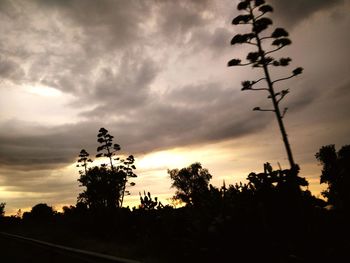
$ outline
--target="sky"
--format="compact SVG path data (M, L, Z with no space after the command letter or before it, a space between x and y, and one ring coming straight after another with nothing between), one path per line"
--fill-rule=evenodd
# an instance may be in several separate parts
M198 161L213 175L212 184L219 187L225 179L226 185L245 181L249 172L261 172L266 161L277 167L288 168L288 162L275 117L272 113L251 111L255 107L271 107L266 93L241 92L241 81L258 79L263 72L248 67L228 68L226 63L233 58L244 58L251 47L229 45L234 34L250 31L247 27L231 25L232 19L239 14L234 0L127 0L0 0L0 202L6 202L6 214L13 214L19 209L26 210L38 203L46 203L59 210L64 205L75 205L78 193L83 190L77 181L79 175L76 160L81 149L86 149L93 157L96 153L98 129L104 127L115 137L113 142L121 145L121 155L133 154L136 159L136 186L128 188L131 193L125 202L132 206L137 204L139 191L149 191L166 204L174 193L167 170L186 167ZM285 48L275 56L290 56L293 60L290 67L272 71L273 78L288 76L293 69L299 66L304 68L304 74L278 85L276 90L288 88L290 92L283 101L281 107L289 107L284 119L296 163L301 167L300 175L310 182L309 188L317 197L325 186L319 185L320 167L314 155L322 145L335 144L337 149L349 143L350 121L350 62L349 58L350 36L350 0L271 0L273 27L284 27L290 34L292 45Z

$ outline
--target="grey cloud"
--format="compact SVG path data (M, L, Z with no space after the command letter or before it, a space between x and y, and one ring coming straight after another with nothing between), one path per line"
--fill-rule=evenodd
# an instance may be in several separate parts
M26 2L17 1L12 4L7 3L7 12L27 14L31 12L37 14L11 24L14 27L20 23L14 32L20 32L18 39L18 47L14 47L10 50L22 62L28 65L27 79L34 83L40 82L45 85L56 88L66 93L70 93L78 97L80 105L85 102L90 104L89 97L95 96L100 97L110 93L116 94L119 86L118 98L120 102L115 105L122 105L128 92L132 92L131 85L144 85L135 80L127 89L123 90L119 87L131 80L121 80L121 72L117 77L113 64L118 63L118 58L123 57L131 50L139 50L138 54L147 53L145 48L150 45L157 47L161 41L167 40L171 45L184 40L184 36L187 32L202 30L212 19L205 16L205 12L211 11L211 1L200 1L196 0L175 2L168 0L144 2L136 1L118 1L106 0L96 1L90 0L84 1L80 0L64 1L51 0L47 1L38 0ZM127 63L132 60L136 61L140 59L142 63L146 63L143 70L145 74L154 79L151 72L145 71L156 71L154 63L147 61L147 55L142 55L141 58L134 54L129 56ZM105 72L112 68L109 82L101 77L98 84L92 77L98 71L103 72L100 67L107 63ZM210 41L209 46L217 45L224 34L223 30L218 30L213 33L213 40L208 37L205 41ZM141 99L146 96L140 89L133 93L136 106L141 103ZM139 70L129 66L128 70L122 68L124 76L133 75L132 70ZM42 26L34 17L50 17ZM95 112L104 111L108 106L98 103ZM155 22L154 29L143 28L153 18ZM139 76L143 80L148 81L145 76ZM164 43L160 48L165 48L166 44ZM17 7L11 9L13 5Z
M222 88L217 84L202 85L189 86L167 93L147 103L137 110L129 111L124 118L109 119L104 122L91 119L89 121L72 125L64 125L53 127L35 126L27 127L25 132L19 133L19 129L24 129L25 124L18 122L3 123L2 127L9 127L0 133L0 161L3 166L13 166L19 169L45 169L65 166L73 161L81 149L85 148L93 155L97 146L96 137L97 132L100 127L106 127L115 138L117 143L121 144L123 151L135 154L173 147L202 143L210 141L220 141L226 139L237 138L263 129L269 122L266 115L261 115L234 107L238 102L232 90ZM118 116L118 112L110 112L110 116Z
M123 115L130 110L135 110L143 106L148 101L150 93L150 86L159 73L160 69L152 59L148 58L143 58L137 53L128 53L124 54L119 64L119 67L113 68L113 66L102 68L91 92L89 93L82 93L79 99L80 103L96 103L99 105L95 109L88 111L82 113L82 116L91 117L98 117L111 115L114 112L119 115Z
M30 190L35 188L35 192L43 193L58 192L64 192L66 188L72 188L71 181L63 181L60 174L59 176L52 175L52 170L37 170L33 171L29 170L15 170L17 171L1 168L0 171L0 177L2 180L2 184L6 186L6 191L21 191L34 192Z
M60 16L71 21L82 30L84 38L84 48L89 53L101 53L119 48L135 46L139 46L139 42L150 36L152 37L145 42L150 42L153 37L157 38L161 37L171 43L179 42L183 42L183 36L192 29L206 24L212 20L204 15L205 11L210 11L211 1L203 0L183 0L174 2L170 0L134 1L125 1L103 0L98 1L90 0L80 0L64 1L50 0L48 1L38 0L39 6L46 6L48 10L58 10ZM155 33L148 33L145 28L150 20L156 21L154 27Z
M18 11L16 9L14 5L14 2L10 0L3 0L1 1L0 2L0 12L1 14L11 18L17 18Z
M187 44L187 48L185 53L197 53L201 52L206 51L214 57L224 54L229 50L233 48L229 45L233 34L228 29L223 27L219 27L212 31L208 30L204 27L200 27L192 32L191 38Z
M170 41L183 42L185 41L185 37L189 30L207 24L211 19L206 18L202 13L207 10L209 6L208 1L180 1L176 2L172 1L161 1L160 9L157 17L160 34Z
M58 127L48 127L12 120L2 123L3 130L0 133L0 165L7 167L12 166L18 169L29 170L56 168L64 166L72 162L82 148L86 145L87 147L91 145L90 138L94 138L97 130L101 124L89 123L79 123L79 125L66 125Z
M51 9L53 8L60 11L60 15L66 19L68 19L80 26L86 36L87 46L91 50L99 49L102 44L102 48L109 47L108 49L130 45L133 41L137 40L140 34L139 24L145 19L146 19L149 13L149 4L142 1L124 1L102 0L98 1L90 0L53 1L39 1L39 3Z
M251 112L247 114L245 109L237 109L232 105L239 104L233 90L221 88L219 84L206 84L188 86L171 91L147 104L141 110L129 115L128 120L116 123L113 128L123 144L129 151L136 152L145 152L177 146L182 146L210 141L218 141L231 138L236 138L264 128L269 122L264 116L260 116Z
M350 79L347 79L345 82L339 85L334 89L330 90L329 95L330 95L335 98L343 98L344 96L349 97L350 95Z
M218 50L225 50L225 48L230 48L229 43L232 36L232 34L228 29L224 28L217 28L214 32L210 38L211 39L210 44L211 49Z
M270 0L271 5L275 8L275 16L282 22L282 26L292 27L296 25L301 21L311 16L318 11L328 9L326 8L331 8L344 2L344 0L295 0L292 1L288 0Z
M11 81L16 81L24 77L25 74L23 70L19 64L9 59L5 59L5 58L0 56L0 77L4 79L13 80Z

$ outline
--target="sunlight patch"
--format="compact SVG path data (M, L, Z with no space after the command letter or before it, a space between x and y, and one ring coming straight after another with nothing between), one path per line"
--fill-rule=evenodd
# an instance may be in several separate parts
M26 85L25 88L25 90L32 94L33 94L45 97L57 97L62 95L62 92L54 88L42 85Z
M170 166L180 167L189 165L187 163L188 161L184 155L180 153L173 150L169 150L171 151L163 151L151 153L144 156L140 159L137 162L137 167L144 170L151 169L162 168Z

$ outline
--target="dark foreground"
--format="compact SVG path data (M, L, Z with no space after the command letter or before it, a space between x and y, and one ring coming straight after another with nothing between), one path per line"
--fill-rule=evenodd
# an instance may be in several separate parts
M125 260L109 259L102 258L98 256L92 255L88 255L81 253L77 252L73 252L58 248L51 247L43 244L40 244L26 240L23 240L2 234L0 232L1 262L24 262L29 263L33 262L38 263L44 262L57 263L86 263L90 262L99 263L137 263L135 262Z

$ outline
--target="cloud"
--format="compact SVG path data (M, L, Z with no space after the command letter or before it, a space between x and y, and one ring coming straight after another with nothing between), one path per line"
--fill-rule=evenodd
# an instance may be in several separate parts
M10 80L14 80L15 81L24 77L24 72L20 65L12 60L6 59L0 56L0 77L4 79Z
M154 61L148 57L142 57L138 52L134 53L126 52L122 57L117 67L110 66L101 68L96 78L94 85L90 93L82 93L79 99L78 105L82 103L88 103L99 105L92 110L82 113L82 115L89 118L94 117L102 117L114 115L125 115L129 111L136 110L143 106L148 101L150 93L150 86L160 71L160 69Z
M32 123L26 123L22 121L10 120L1 123L1 126L4 127L0 133L0 164L4 167L13 167L22 170L52 169L64 166L72 162L79 152L81 148L83 148L85 143L89 141L89 130L94 126L93 124L79 123L79 125L65 125L58 127L49 127ZM84 138L80 135L84 133Z
M322 10L330 9L344 2L344 0L331 0L333 1L325 0L306 0L308 1L300 0L296 0L292 1L286 0L270 0L271 5L275 8L275 16L282 22L282 26L286 26L288 28L296 26L300 22L310 17L315 13Z
M119 48L131 44L137 40L140 34L140 29L139 25L148 17L150 10L150 5L145 2L135 1L123 1L103 0L99 1L89 0L83 0L61 1L52 0L50 1L37 1L41 7L47 7L48 10L58 10L60 16L73 22L75 25L80 27L87 43L87 47L92 50L103 48Z
M12 166L21 169L45 169L61 167L72 163L81 149L85 148L93 154L95 153L97 131L101 127L107 128L126 152L135 154L148 152L156 150L202 143L212 142L241 137L263 129L269 122L265 117L254 113L247 114L245 110L240 110L232 106L238 103L231 89L221 88L219 84L213 83L188 86L173 90L155 99L144 102L142 107L125 112L125 118L118 118L119 111L109 111L102 114L95 112L100 118L73 124L50 127L11 120L1 124L4 128L0 133L0 163L4 166ZM104 122L99 119L104 118L105 114L111 115Z

